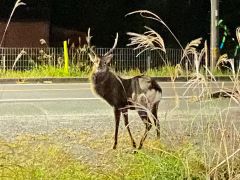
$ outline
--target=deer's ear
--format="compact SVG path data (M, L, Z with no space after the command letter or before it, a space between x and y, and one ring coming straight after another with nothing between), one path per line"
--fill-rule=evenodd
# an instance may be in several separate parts
M110 63L113 57L113 54L108 54L110 55L104 56L104 61L105 59L106 64Z

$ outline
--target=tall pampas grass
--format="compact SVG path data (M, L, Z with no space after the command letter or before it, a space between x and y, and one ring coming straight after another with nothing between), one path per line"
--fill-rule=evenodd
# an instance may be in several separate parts
M5 38L7 30L9 26L13 15L16 9L21 6L22 6L27 4L21 1L22 0L17 0L13 8L13 10L12 10L6 26L3 34L2 37L0 44L0 47L2 47L3 42Z
M201 152L203 162L205 166L205 175L206 179L221 179L225 177L229 179L237 179L240 173L240 169L238 166L240 165L239 158L240 148L238 140L240 136L238 129L234 121L230 116L233 109L232 103L240 104L239 81L239 67L237 71L233 59L229 59L226 54L222 55L217 62L216 69L223 65L227 67L232 72L231 79L233 83L232 89L226 88L223 82L221 87L220 87L211 71L208 67L208 61L209 63L207 42L200 38L194 40L187 44L185 48L182 48L181 43L175 38L180 46L183 50L183 55L180 62L186 59L192 66L190 73L190 79L185 83L186 91L182 93L185 97L190 90L193 96L197 95L198 100L193 103L198 103L199 107L198 111L194 117L189 123L189 127L190 137L188 138L191 142L196 136L200 139L201 143L200 147L196 146ZM148 30L144 34L132 33L128 33L131 42L127 45L133 46L137 49L144 49L140 52L147 50L159 50L164 52L165 45L161 36L156 34L156 32L149 28L144 27ZM160 17L151 12L144 10L138 10L126 15L139 14L144 18L154 20L163 24L170 32L174 36L172 32ZM218 90L217 95L220 95L216 98L227 97L231 98L227 102L225 108L218 107L218 103L212 97L214 88ZM179 99L176 98L176 105L173 109L168 110L167 114L173 113L177 110L182 110L180 106ZM187 104L188 108L185 113L187 114L188 118L191 118L190 111L191 104ZM240 28L237 28L236 34L239 44L240 42ZM199 125L194 130L193 125L196 119L199 119ZM172 78L172 88L175 89L175 84L175 78ZM209 112L209 105L212 110L213 116L208 114ZM175 94L178 98L178 92L175 90ZM204 47L200 49L202 42ZM181 63L176 68L181 67ZM204 72L201 71L203 66ZM175 135L168 134L172 137ZM189 59L190 56L194 58ZM227 63L230 66L226 66ZM225 101L220 101L224 103Z
M12 17L15 11L19 6L26 5L25 3L20 0L17 0L13 8L13 10L12 10L6 26L3 33L0 43L0 46L1 48L4 41L8 27L9 27ZM6 67L5 56L4 54L2 59L3 65L3 69L5 73Z
M240 46L240 28L239 26L236 30L236 36L239 44Z
M145 34L141 34L130 32L128 32L127 35L131 36L130 39L131 43L127 44L127 46L132 46L136 45L136 48L135 46L134 50L141 49L141 50L137 56L144 52L144 51L151 50L160 50L166 53L165 45L163 40L162 38L157 32L150 28L146 26L144 27L148 30L147 31L143 33Z
M150 11L146 10L139 10L131 12L126 15L127 16L135 14L140 14L140 16L147 19L151 19L156 21L164 25L174 38L182 49L183 49L183 47L178 39L172 31L164 21L158 16Z

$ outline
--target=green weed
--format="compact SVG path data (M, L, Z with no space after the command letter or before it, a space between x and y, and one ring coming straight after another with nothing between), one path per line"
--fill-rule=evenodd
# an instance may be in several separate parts
M158 143L154 145L154 148L148 147L140 151L125 151L124 149L112 150L105 150L104 153L99 154L99 161L100 166L94 166L87 163L87 164L76 158L66 146L58 141L59 135L68 137L70 131L59 131L60 134L25 135L21 135L8 143L6 140L1 140L0 153L0 178L3 179L82 179L167 179L182 179L191 177L193 179L200 179L204 177L203 173L205 169L197 152L192 146L186 144L173 150L169 150ZM85 144L85 141L80 141L91 134L81 134L71 131L70 138L81 144ZM102 146L96 146L95 148L98 152ZM155 143L150 141L148 144L152 145Z
M89 75L89 71L82 71L77 67L73 66L69 67L69 72L70 73L66 74L63 68L58 68L51 66L40 66L30 70L20 71L12 70L4 71L0 71L0 78L35 78L54 77L88 77Z
M91 175L87 168L69 155L63 148L63 147L57 144L47 140L47 136L31 136L27 135L18 138L12 142L1 141L0 152L0 178L3 179L90 179Z

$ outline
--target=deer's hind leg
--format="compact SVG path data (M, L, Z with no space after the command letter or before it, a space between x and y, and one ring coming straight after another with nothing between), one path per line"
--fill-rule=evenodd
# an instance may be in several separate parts
M148 133L152 126L150 119L148 117L147 112L146 112L143 110L139 110L138 113L140 117L143 121L145 125L145 131L140 141L140 143L138 149L141 149L143 145L143 141L144 142L146 138Z
M151 112L152 112L154 122L156 129L157 134L157 138L160 138L160 125L157 113L158 112L158 108L159 102L158 102L154 104Z
M122 110L122 111L124 118L124 122L129 134L133 147L136 148L136 144L131 133L129 125L128 116L128 111L129 110L126 109Z

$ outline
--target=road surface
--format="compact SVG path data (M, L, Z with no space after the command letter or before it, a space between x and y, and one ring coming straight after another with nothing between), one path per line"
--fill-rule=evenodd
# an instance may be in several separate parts
M85 129L97 131L104 131L108 128L113 129L114 123L112 109L111 107L98 97L92 93L90 83L68 83L64 84L0 84L0 130L1 134L7 137L14 136L19 133L25 132L29 132L33 133L51 131L60 128L66 128ZM163 98L159 106L159 113L160 121L190 121L200 112L209 115L213 115L217 112L226 109L226 111L230 105L234 112L232 115L237 119L238 109L238 105L233 102L229 103L229 99L224 99L200 102L194 102L194 98L190 97L199 93L199 89L188 88L188 84L178 82L173 86L171 82L159 82L163 90ZM135 123L140 121L134 112L129 113ZM217 88L222 86L222 82L211 85L216 91ZM225 82L225 87L232 88L232 82ZM179 99L176 99L176 94L178 95Z

